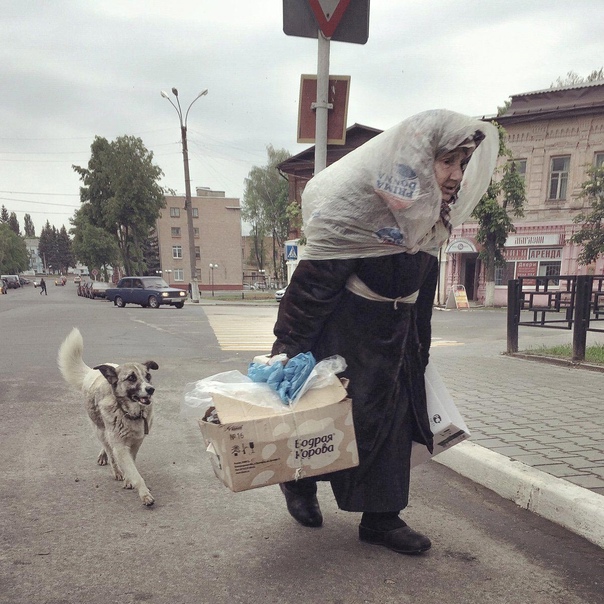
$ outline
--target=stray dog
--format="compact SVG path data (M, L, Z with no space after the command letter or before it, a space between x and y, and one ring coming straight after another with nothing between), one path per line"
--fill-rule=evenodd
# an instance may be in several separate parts
M97 436L103 447L98 456L97 463L103 466L109 462L116 480L125 482L124 488L136 489L143 503L147 506L153 505L154 499L135 465L136 456L146 434L148 434L153 422L153 413L151 397L156 389L151 384L151 376L148 370L158 370L158 364L152 360L141 363L127 363L119 366L111 363L104 364L91 368L83 362L83 340L79 330L75 327L61 345L58 355L58 366L66 382L83 392L89 417L96 429Z

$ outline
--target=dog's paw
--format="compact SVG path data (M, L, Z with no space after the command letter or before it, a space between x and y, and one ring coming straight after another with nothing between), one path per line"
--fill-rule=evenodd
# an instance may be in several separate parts
M148 489L146 493L140 493L140 496L142 501L145 506L151 506L153 505L155 501Z
M124 476L122 472L120 470L114 469L114 477L116 481L122 481L124 480Z
M126 481L123 487L125 489L132 489L134 488L131 482L127 481Z
M108 462L108 458L105 450L102 450L99 454L97 458L97 464L101 466L105 466Z

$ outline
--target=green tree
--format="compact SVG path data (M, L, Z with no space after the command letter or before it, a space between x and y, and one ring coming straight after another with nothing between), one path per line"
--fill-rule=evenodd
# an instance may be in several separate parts
M291 156L285 149L275 150L271 145L267 145L268 163L263 167L254 166L245 181L242 209L242 217L252 225L253 248L259 270L264 268L264 238L268 236L272 237L272 271L278 280L283 280L286 273L285 261L281 252L289 234L288 197L288 183L278 171L277 166Z
M7 209L3 204L0 213L0 223L8 223L9 219L9 213Z
M602 67L598 70L593 70L591 73L584 77L579 75L573 71L569 71L564 78L558 77L556 81L551 83L550 88L556 88L570 86L580 86L580 85L604 79L604 67Z
M59 265L62 273L67 274L70 267L75 267L75 261L72 246L72 242L64 225L63 225L58 233L57 240L57 245Z
M9 218L8 223L13 232L19 236L21 236L20 227L20 225L15 212L11 212Z
M149 238L143 243L143 257L146 268L146 272L143 274L152 275L156 275L161 268L160 263L159 244L157 232L153 231Z
M25 213L24 218L24 226L25 236L28 237L35 237L35 228L32 220L30 215Z
M38 253L46 269L51 268L52 272L60 271L61 267L58 246L58 232L56 227L50 225L48 219L41 232L38 245Z
M112 142L97 136L91 146L91 157L86 168L73 166L83 184L80 190L81 203L91 206L87 214L89 223L110 233L116 239L124 269L130 274L143 273L145 269L143 254L143 246L155 226L161 208L165 206L164 191L157 181L164 175L160 168L153 164L153 153L148 151L140 138L129 136L118 137Z
M4 274L17 274L29 268L29 257L24 239L20 237L12 230L7 222L2 222L0 225L0 272Z
M511 214L516 217L524 216L523 208L526 200L524 180L517 170L516 165L512 158L512 154L506 144L506 134L504 129L495 122L492 123L499 129L499 157L506 159L505 163L495 171L495 176L502 176L497 180L493 178L486 192L479 202L472 215L478 222L477 240L483 246L479 255L484 265L485 283L486 287L485 298L485 307L494 306L495 276L495 270L497 266L505 266L505 259L503 255L504 247L508 234L516 230L513 224Z
M581 192L579 197L589 203L590 210L582 212L574 218L574 222L581 225L581 229L571 237L570 242L584 246L578 257L579 263L585 265L594 262L600 254L604 254L604 164L598 167L593 165L587 168L588 179L582 185Z
M105 281L109 281L108 266L115 266L119 263L120 253L116 238L104 228L92 225L88 214L91 210L90 204L86 204L77 210L71 222L74 226L70 232L74 235L72 248L75 258L91 270L95 268L100 270Z

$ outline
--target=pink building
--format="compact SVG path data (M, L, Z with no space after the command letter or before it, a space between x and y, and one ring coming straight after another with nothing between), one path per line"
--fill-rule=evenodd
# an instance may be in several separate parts
M512 96L510 106L505 114L494 119L506 129L510 148L519 171L524 174L526 189L525 217L520 219L514 218L516 232L509 235L505 248L506 266L496 270L495 305L507 305L507 280L530 275L559 275L604 274L604 259L600 258L591 266L580 266L577 261L580 249L568 241L579 228L572 219L589 205L579 197L582 183L587 180L587 166L591 164L602 165L604 161L604 81L599 81L591 84L531 92ZM479 257L480 248L475 239L477 228L476 223L468 222L455 230L441 257L441 273L440 302L444 303L453 286L464 285L469 300L483 301L485 293L484 275Z

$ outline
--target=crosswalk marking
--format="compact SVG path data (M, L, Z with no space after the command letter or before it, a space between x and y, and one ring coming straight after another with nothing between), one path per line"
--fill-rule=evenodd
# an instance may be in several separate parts
M242 316L217 314L206 312L207 317L222 350L227 351L261 351L270 352L275 339L273 329L276 317L260 315L256 316Z
M244 316L208 309L206 315L221 349L225 351L270 351L275 340L273 329L276 317L276 311L254 315L248 315ZM463 342L433 337L431 347L462 346Z
M441 338L432 338L431 343L431 347L450 346L461 346L465 344L462 342L448 340L444 340Z

